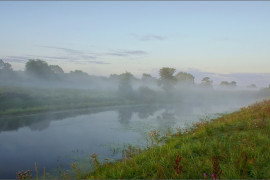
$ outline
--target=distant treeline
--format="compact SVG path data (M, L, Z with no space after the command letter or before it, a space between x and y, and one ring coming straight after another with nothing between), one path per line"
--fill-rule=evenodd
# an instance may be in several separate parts
M113 74L108 77L88 75L87 73L80 70L74 70L66 74L61 67L57 65L50 65L44 61L37 59L35 60L29 60L25 65L24 71L14 71L9 63L0 60L0 115L32 113L35 112L54 111L68 109L74 109L96 107L142 104L160 104L173 103L202 104L207 103L216 104L235 104L240 103L247 104L270 96L270 88L264 88L259 91L252 91L244 89L237 89L235 81L229 82L224 81L220 83L220 88L213 88L213 81L208 77L204 77L199 84L194 82L194 77L191 73L181 72L176 73L176 69L168 67L164 67L159 70L159 77L157 78L146 73L142 74L142 78L137 78L129 72L118 74ZM254 88L257 86L253 85L249 88Z
M184 86L190 86L195 85L194 81L195 77L191 73L182 72L176 73L176 69L167 67L164 67L159 70L159 78L154 77L147 73L143 73L141 79L137 78L132 74L130 72L126 72L121 74L111 74L109 77L101 76L90 75L80 70L76 70L65 73L62 68L58 65L50 65L45 61L38 59L30 59L25 65L24 71L13 71L11 64L7 63L0 59L0 85L35 85L46 86L75 87L80 88L78 87L89 88L93 87L108 88L113 88L116 82L118 84L118 88L130 88L128 84L132 82L145 84L149 86L153 86L162 87L165 91L169 91L172 87L180 84ZM208 87L208 88L213 86L213 81L208 77L204 77L199 85L203 87ZM219 86L227 88L232 88L237 86L237 82L233 81L232 82L222 81ZM252 84L247 87L250 88L256 88L256 84ZM101 84L102 82L106 82L106 84Z

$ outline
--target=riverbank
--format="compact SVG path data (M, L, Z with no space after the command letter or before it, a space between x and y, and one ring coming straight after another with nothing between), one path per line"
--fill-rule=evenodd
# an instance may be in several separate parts
M169 96L164 92L156 90L152 90L146 87L133 90L127 95L118 90L103 90L56 88L21 87L20 87L0 87L0 113L1 117L5 116L26 115L39 113L54 112L66 110L92 108L135 105L146 104L150 105L153 104L164 104L187 103L194 103L202 105L206 102L214 104L236 104L240 102L244 104L247 104L256 100L265 97L268 93L263 93L259 91L226 91L210 89L203 89L195 88L188 90L183 89L179 91L175 91Z
M184 132L179 131L173 135L168 134L166 138L160 138L157 131L149 134L149 139L152 145L147 149L142 151L135 148L131 148L125 152L125 157L121 161L99 164L97 156L93 155L92 158L95 163L95 170L87 176L82 176L77 171L77 178L104 179L134 178L137 179L167 179L171 178L176 179L180 178L187 179L203 179L218 178L235 179L252 178L261 179L270 177L270 153L269 149L270 139L270 99L241 109L240 111L225 115L215 120L197 123L190 129ZM154 144L161 141L165 143L160 146Z
M132 105L139 103L128 99L122 98L118 96L117 92L107 91L85 90L81 89L56 89L50 88L46 89L44 88L4 87L0 87L0 116L19 115L26 115L36 113L40 113L57 111L75 109L93 108L102 107L107 107L123 105Z

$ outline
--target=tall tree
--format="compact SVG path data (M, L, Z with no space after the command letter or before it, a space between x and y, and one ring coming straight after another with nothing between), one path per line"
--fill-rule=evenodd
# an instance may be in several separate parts
M57 65L49 65L49 67L54 74L63 74L64 73L63 69L59 66Z
M141 80L146 83L151 82L156 82L157 79L153 77L149 74L143 73L142 76Z
M231 88L232 87L236 87L236 84L238 84L234 81L229 82L227 81L222 81L220 84L220 86L225 87Z
M193 75L189 73L184 72L180 72L178 73L177 73L175 77L176 77L177 82L181 83L190 84L194 84L194 79L195 79Z
M5 63L1 58L0 60L0 72L3 73L8 73L13 71L12 68L11 64L7 63Z
M85 77L89 75L87 73L80 70L73 70L75 71L70 71L70 73L69 74L74 77Z
M131 82L136 78L129 72L125 72L127 73L123 73L118 76L119 80L119 84L118 89L120 96L127 98L130 98L133 92Z
M236 87L237 84L236 81L231 81L230 85L232 86L230 87Z
M159 80L159 85L168 93L173 87L176 82L176 77L175 79L174 74L176 70L174 68L164 67L160 69L159 72L160 79Z
M47 62L44 61L39 59L31 59L26 63L25 68L26 73L30 74L31 75L39 78L46 79L51 78L53 74L53 72L50 68Z
M204 87L212 87L213 81L209 79L211 78L208 77L204 77L201 82L201 85Z
M13 72L11 64L7 63L0 59L0 79L4 80L5 82L6 80L9 81L11 77L12 79L14 76L14 70Z

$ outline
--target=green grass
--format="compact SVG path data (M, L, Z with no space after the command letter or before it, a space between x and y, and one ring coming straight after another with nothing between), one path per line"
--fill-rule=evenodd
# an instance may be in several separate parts
M207 179L211 179L211 174L220 174L220 178L233 179L254 178L259 179L266 178L270 178L270 100L252 105L237 112L223 116L215 120L197 123L184 133L178 132L176 134L166 136L164 145L156 145L152 142L152 146L142 151L135 148L131 148L127 151L125 158L119 161L100 164L96 163L95 170L86 176L82 176L77 172L77 178L100 179L117 179L122 178L127 179L131 178L138 179L177 179L181 178L186 179L203 179L206 172ZM155 132L148 135L153 142L157 142L159 138L158 134ZM177 157L181 159L180 163L176 161ZM176 166L182 171L176 172ZM215 156L217 160L213 159Z
M246 99L247 103L259 98L265 97L270 95L268 89L262 92L248 91L233 91L229 92L212 90L202 91L196 88L188 91L175 92L168 97L166 93L159 91L155 91L145 87L138 90L134 90L126 94L120 91L79 89L52 88L22 87L7 87L0 86L0 115L28 114L51 111L56 111L70 109L111 106L142 104L156 104L179 103L190 102L202 104L204 102L216 104L233 104Z
M137 103L126 99L120 98L117 96L117 92L101 91L88 90L74 89L55 89L33 88L11 87L0 87L0 115L21 114L34 113L50 111L55 111L67 109L85 108L94 107L113 106L131 104Z

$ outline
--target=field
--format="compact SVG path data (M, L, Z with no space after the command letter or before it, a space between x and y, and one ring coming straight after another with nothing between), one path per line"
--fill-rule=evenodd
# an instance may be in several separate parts
M252 178L261 179L270 177L270 154L269 150L270 138L270 100L264 100L263 102L257 103L230 114L224 114L220 118L211 120L204 120L195 124L188 129L178 129L174 132L170 131L163 137L158 131L149 132L147 140L148 146L143 149L136 147L130 146L122 151L123 158L117 161L105 160L100 160L98 154L93 154L89 156L93 170L85 172L81 169L82 165L75 162L72 164L70 173L59 174L61 178L113 179L125 179L129 178L144 179L203 179L220 179L224 178L229 179L241 179ZM93 107L100 107L146 103L140 99L132 98L123 98L116 92L70 89L13 88L9 87L2 87L0 90L0 104L1 108L0 115L18 115L60 110ZM227 98L219 96L219 91L203 92L212 94L216 93L212 101L220 102L226 99L225 103L236 102L242 98L256 95L256 93L232 92L225 94ZM162 98L156 102L162 103L167 101ZM259 97L266 97L268 93L262 94L261 92ZM194 99L200 95L194 91ZM51 177L47 172L44 177ZM182 95L178 99L185 100ZM19 174L19 178L23 178Z
M35 113L39 112L54 111L66 109L86 108L91 107L111 106L116 105L121 105L130 104L134 103L128 100L118 97L116 92L98 91L91 90L73 89L61 89L47 88L49 89L41 88L5 87L0 87L0 115L19 114Z
M80 89L58 88L48 88L26 87L10 87L0 86L0 115L21 115L52 111L57 111L61 110L74 109L92 108L123 105L146 104L155 104L178 103L185 102L202 104L205 102L209 102L219 104L233 104L241 102L247 104L253 102L257 99L262 99L269 96L269 90L261 91L227 91L208 89L204 89L194 86L193 89L185 90L179 90L182 92L180 93L176 91L169 96L163 92L150 89L146 87L142 87L137 90L133 90L126 94L118 90L100 90Z
M190 129L183 132L180 130L174 134L168 133L166 137L160 137L157 131L149 132L149 146L145 151L135 147L131 147L124 151L122 160L114 162L100 163L96 154L92 155L91 157L95 165L95 170L86 176L81 174L74 163L73 168L77 174L77 178L102 179L127 179L131 178L138 179L177 179L181 178L186 179L240 179L255 178L257 179L270 178L270 153L269 149L270 139L270 101L268 100L241 109L240 111L225 115L217 119L209 121L205 121L195 124Z

